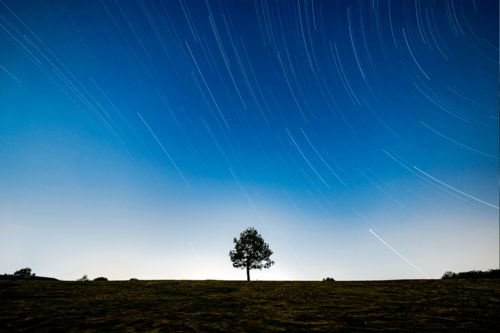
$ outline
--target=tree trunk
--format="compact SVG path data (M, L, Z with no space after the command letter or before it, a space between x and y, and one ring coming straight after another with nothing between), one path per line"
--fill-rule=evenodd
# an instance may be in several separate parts
M247 282L251 281L250 280L250 268L248 263L246 267L247 277Z

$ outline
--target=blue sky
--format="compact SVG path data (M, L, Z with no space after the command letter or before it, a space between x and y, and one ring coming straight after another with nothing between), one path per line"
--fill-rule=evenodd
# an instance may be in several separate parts
M276 264L270 269L252 274L256 279L319 279L328 276L346 280L440 277L446 270L459 271L499 267L498 179L498 3L494 1L98 1L0 1L0 269L6 273L28 265L38 274L73 280L85 274L110 278L243 279L245 272L232 268L228 255L233 238L248 226L256 227L272 247Z

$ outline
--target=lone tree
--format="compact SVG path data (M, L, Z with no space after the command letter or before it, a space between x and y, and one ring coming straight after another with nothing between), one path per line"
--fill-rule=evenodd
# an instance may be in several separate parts
M234 267L243 269L246 268L247 276L247 281L250 281L250 269L257 269L268 268L275 263L269 258L273 253L270 249L268 244L264 241L262 237L255 228L250 227L241 233L239 239L234 238L235 249L229 252L229 255Z
M28 278L33 277L36 275L32 272L31 268L23 268L21 269L20 269L15 272L14 271L14 276L20 278Z

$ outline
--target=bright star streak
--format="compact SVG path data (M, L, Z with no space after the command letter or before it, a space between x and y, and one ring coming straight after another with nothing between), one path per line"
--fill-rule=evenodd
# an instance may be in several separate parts
M430 278L430 276L417 266L399 252L377 234L371 229L367 230L374 236L387 247L394 253L397 255L414 268L428 278Z
M187 187L191 187L190 186L183 174L178 166L175 161L160 141L147 122L145 121L140 113L137 113L138 116L144 124L151 134L169 160L182 178Z
M426 176L439 183L463 195L478 202L498 210L500 208L499 207L484 201L480 199L461 191L443 182L438 179L419 169L418 167L414 166L414 170L415 169Z

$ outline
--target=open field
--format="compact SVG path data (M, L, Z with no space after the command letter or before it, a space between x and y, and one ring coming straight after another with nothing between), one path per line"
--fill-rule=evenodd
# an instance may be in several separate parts
M26 281L0 281L0 331L110 331L208 332L321 331L464 331L494 331L500 327L500 280L419 280L340 282L260 282L214 281L122 281L100 282Z

